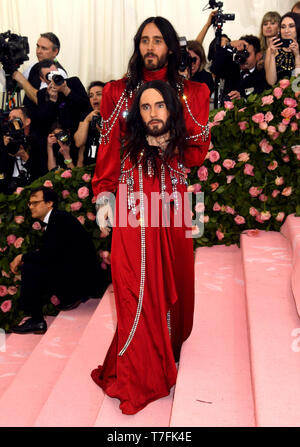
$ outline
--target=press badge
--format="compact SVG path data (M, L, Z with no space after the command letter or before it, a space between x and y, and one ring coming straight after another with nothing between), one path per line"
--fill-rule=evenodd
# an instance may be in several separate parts
M96 157L96 153L97 147L96 145L91 145L90 150L90 156L91 158L95 158Z

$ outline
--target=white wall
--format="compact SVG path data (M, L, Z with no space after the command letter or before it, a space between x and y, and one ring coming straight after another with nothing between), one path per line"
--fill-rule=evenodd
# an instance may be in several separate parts
M140 23L146 18L153 15L160 15L169 19L174 26L179 35L184 35L189 39L194 39L206 21L210 11L202 11L207 4L209 0L0 0L0 32L11 31L28 37L30 46L30 62L35 62L35 46L40 33L51 31L58 35L61 42L61 51L58 58L62 65L67 69L69 76L78 75L85 86L92 80L99 79L104 81L120 78L126 71L128 61L133 49L133 37ZM236 18L234 22L227 22L224 26L224 32L234 39L243 34L258 34L262 17L265 12L275 10L282 14L288 11L295 2L294 0L223 0L225 13L236 13ZM214 35L213 28L208 33L205 43L206 50ZM27 67L28 62L20 69Z

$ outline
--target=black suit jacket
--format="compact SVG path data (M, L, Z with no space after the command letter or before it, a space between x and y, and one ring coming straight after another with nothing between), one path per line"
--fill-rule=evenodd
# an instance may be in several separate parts
M78 299L86 299L90 296L97 296L105 284L104 274L97 256L95 248L89 235L77 219L72 214L62 211L53 209L51 213L47 227L43 234L42 240L42 244L39 250L30 252L23 255L22 259L24 263L30 263L46 269L49 273L49 277L54 286L53 288L58 297L65 302L72 302Z

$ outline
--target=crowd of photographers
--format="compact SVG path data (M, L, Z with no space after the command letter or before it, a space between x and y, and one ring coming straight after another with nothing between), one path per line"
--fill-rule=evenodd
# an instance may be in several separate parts
M9 31L0 36L1 61L3 68L2 75L5 79L7 92L11 92L17 87L23 89L25 94L22 106L14 107L9 106L9 114L1 116L0 153L0 191L10 195L19 186L25 186L50 171L60 168L72 168L95 163L101 126L100 105L104 83L100 81L91 82L86 91L78 77L68 77L67 72L57 60L60 47L59 39L51 32L41 34L37 42L36 49L37 62L22 73L18 68L26 59L29 52L27 38L17 39L21 36L11 35ZM219 107L227 100L245 98L252 93L260 93L284 77L289 77L300 74L300 2L295 3L291 11L281 16L276 12L267 12L262 19L259 36L246 35L237 40L233 40L221 31L225 21L234 19L234 14L223 14L222 3L211 1L210 6L219 8L210 13L207 22L195 40L187 42L181 39L182 57L180 72L183 76L196 82L202 82L208 84L215 107ZM216 35L209 47L208 56L204 53L203 44L207 31L213 24Z

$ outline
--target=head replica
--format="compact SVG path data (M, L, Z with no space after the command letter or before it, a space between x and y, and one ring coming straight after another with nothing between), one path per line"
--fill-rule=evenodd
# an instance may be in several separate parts
M127 82L127 90L134 90L142 79L143 68L145 63L140 50L141 39L146 26L151 23L155 25L162 36L168 51L166 60L167 70L167 77L170 84L175 88L177 83L180 79L178 71L180 60L180 46L178 36L175 30L169 21L162 17L156 16L158 17L151 17L145 20L140 26L134 38L134 52L129 61L128 70L129 78Z
M138 91L127 118L127 130L124 141L125 150L130 153L131 160L135 163L137 162L142 149L146 149L143 159L145 169L148 160L155 161L158 148L153 146L149 146L147 142L146 136L150 134L154 136L169 132L170 136L170 141L166 149L165 154L166 159L172 158L178 148L179 156L182 160L186 143L186 130L182 106L178 98L175 90L166 82L156 80L144 84ZM164 107L165 112L161 111ZM155 162L153 164L155 169Z

